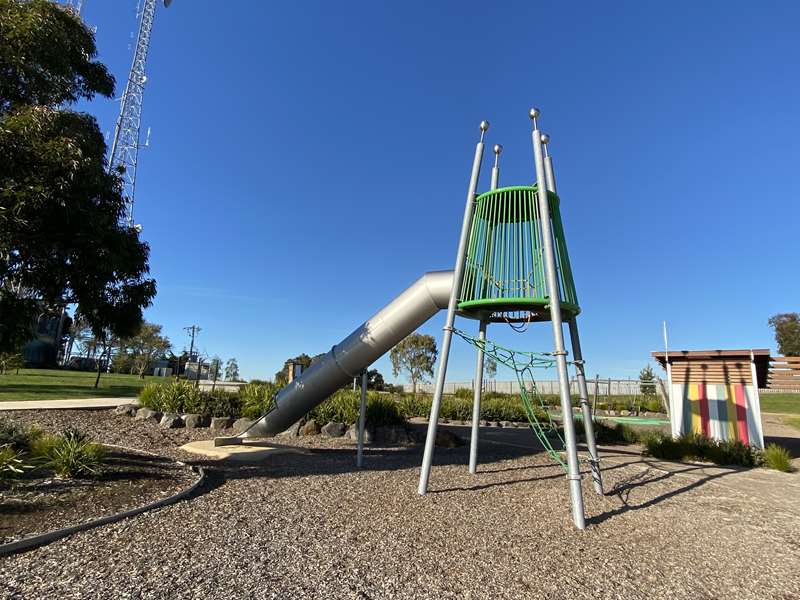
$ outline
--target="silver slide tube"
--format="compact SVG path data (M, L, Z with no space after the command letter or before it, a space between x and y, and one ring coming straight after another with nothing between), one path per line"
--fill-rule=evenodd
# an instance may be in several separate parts
M273 408L239 437L269 437L285 430L338 389L352 381L362 371L439 311L447 307L453 285L453 271L438 271L426 273L397 297L328 352L322 359L313 364L291 383L278 392Z

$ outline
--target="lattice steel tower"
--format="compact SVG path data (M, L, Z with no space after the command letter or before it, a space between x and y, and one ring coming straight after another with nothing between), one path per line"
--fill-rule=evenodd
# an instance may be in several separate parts
M109 172L116 170L122 171L123 183L123 195L126 205L126 221L129 227L134 227L134 217L133 213L137 170L138 152L140 145L141 118L144 92L146 81L146 65L157 0L144 0L141 12L137 39L132 64L122 98L119 116L116 123L109 164ZM165 7L170 6L171 0L162 0Z

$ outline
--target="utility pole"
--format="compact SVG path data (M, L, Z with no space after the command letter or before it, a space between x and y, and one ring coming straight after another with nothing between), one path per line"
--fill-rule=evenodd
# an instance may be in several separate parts
M198 325L193 325L188 327L183 328L190 336L190 340L191 340L190 344L189 357L188 356L189 361L192 361L195 340L195 336L202 330Z

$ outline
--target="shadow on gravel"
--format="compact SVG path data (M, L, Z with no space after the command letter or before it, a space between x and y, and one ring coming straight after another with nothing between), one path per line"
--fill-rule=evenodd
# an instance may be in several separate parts
M273 478L303 477L313 475L328 475L332 476L363 471L391 471L418 469L422 461L423 445L384 448L366 446L364 450L364 469L358 469L355 463L356 447L340 448L302 448L308 454L278 454L271 457L267 463L256 465L222 463L212 460L190 460L186 463L196 466L202 466L206 472L206 483L196 491L195 496L205 494L222 485L227 481L260 477ZM480 463L489 467L485 470L479 466L479 473L496 473L505 469L491 469L491 463L540 454L544 451L531 440L528 444L506 444L497 441L498 436L505 435L512 438L515 434L525 440L526 430L507 430L503 433L493 432L480 451ZM461 465L466 469L469 461L469 445L454 448L437 447L434 457L434 466ZM529 467L510 467L508 471L550 467L552 465L537 465ZM508 485L526 480L510 481ZM431 489L431 493L446 491ZM540 479L549 479L554 477L548 476Z
M606 492L606 496L616 496L621 503L621 507L587 518L587 523L598 524L630 511L636 511L646 509L659 504L667 500L701 487L710 481L715 480L740 471L742 469L733 469L719 473L706 475L687 484L637 504L630 503L629 499L632 491L659 482L668 481L678 475L684 475L705 470L707 466L683 465L682 470L666 472L656 467L649 461L643 458L638 461L617 465L621 466L646 466L645 470L631 475L621 481L612 489ZM604 471L610 470L605 467Z

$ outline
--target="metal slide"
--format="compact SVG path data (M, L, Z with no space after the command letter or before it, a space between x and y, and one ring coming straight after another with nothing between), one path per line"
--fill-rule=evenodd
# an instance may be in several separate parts
M290 384L278 392L273 408L239 437L269 437L285 430L333 393L346 384L440 310L447 308L453 284L453 271L433 271L424 275L327 353L323 358L311 366Z

